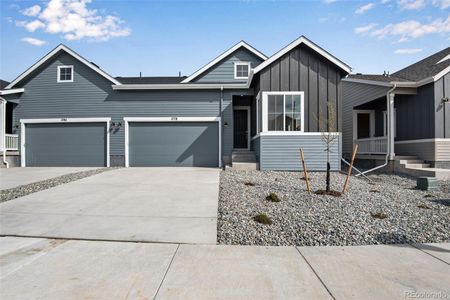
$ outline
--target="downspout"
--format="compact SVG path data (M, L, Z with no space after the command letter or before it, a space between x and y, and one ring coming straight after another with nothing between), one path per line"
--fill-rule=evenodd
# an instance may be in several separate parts
M2 133L1 131L3 148L2 158L4 165L5 163L6 168L9 168L9 164L6 159L6 105L7 101L4 98L0 97L0 101L2 102L3 109L2 107L2 123L4 124L1 124L2 128Z
M391 94L396 88L398 84L393 84L393 87L388 91L386 95L387 107L388 128L387 139L387 151L384 164L381 165L371 169L365 171L359 174L358 174L354 176L364 175L370 172L372 172L378 169L380 169L388 165L390 157L391 157L391 137L393 133L393 132L390 120L391 120L391 114L393 113L390 108Z

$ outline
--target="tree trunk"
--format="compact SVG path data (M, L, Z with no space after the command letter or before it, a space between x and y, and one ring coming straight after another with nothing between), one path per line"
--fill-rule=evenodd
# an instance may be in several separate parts
M330 192L330 171L331 167L330 166L329 156L330 150L328 146L327 149L327 162L326 179L326 192Z

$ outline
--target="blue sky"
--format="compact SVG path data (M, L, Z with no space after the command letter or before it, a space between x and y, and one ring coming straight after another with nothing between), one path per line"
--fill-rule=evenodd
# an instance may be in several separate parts
M114 76L138 76L140 71L145 76L175 76L180 72L184 75L190 74L242 39L246 41L267 55L271 55L299 36L304 35L351 66L354 72L381 73L385 70L393 72L450 45L450 0L387 0L353 1L326 0L318 1L258 1L254 0L232 1L157 1L61 0L37 1L0 0L0 78L11 81L57 45L63 43Z

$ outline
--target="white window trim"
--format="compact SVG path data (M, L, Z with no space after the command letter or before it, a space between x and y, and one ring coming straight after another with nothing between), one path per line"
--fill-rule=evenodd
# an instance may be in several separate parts
M69 82L73 82L74 80L74 69L73 65L62 65L57 67L57 81L58 83ZM61 69L64 68L70 68L71 70L71 80L61 80L60 77Z
M267 133L269 132L275 135L292 135L293 132L300 134L304 133L305 126L304 125L305 120L304 103L304 92L303 91L299 92L262 92L262 129L261 133ZM268 95L284 95L282 96L290 95L300 95L301 122L301 131L285 131L285 97L283 97L283 131L268 131Z
M125 167L129 167L129 123L132 122L218 122L218 145L219 149L218 154L218 167L221 168L222 166L222 134L221 117L124 117L125 137Z
M387 110L383 111L383 136L386 137L387 137L387 129L386 125L387 119ZM396 126L396 113L397 109L395 107L394 110L394 137L397 137Z
M358 113L366 113L370 114L370 138L375 136L375 110L353 110L353 140L357 140L357 117Z
M251 69L251 63L249 62L234 62L234 79L245 80L246 80L250 77L249 76ZM241 77L237 76L237 66L244 66L242 65L247 65L248 67L248 72L247 76L243 77Z
M45 118L41 119L20 119L21 127L21 132L20 136L21 144L21 167L26 167L26 153L25 149L26 145L25 140L26 142L26 124L51 123L87 123L102 122L106 122L106 135L107 133L106 142L106 167L110 167L110 132L109 127L110 129L111 118Z
M233 140L233 150L237 150L237 151L245 149L246 150L250 150L251 138L251 119L250 106L237 106L233 107L233 114L235 110L242 110L247 111L247 148L234 148L234 139ZM233 125L233 131L234 129L234 123ZM234 133L233 132L233 137L234 137Z

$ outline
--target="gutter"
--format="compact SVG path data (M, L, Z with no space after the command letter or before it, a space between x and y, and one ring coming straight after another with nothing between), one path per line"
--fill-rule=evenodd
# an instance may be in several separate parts
M195 90L210 89L246 89L248 84L230 84L226 85L220 84L123 84L121 85L112 85L112 90L182 90L191 89Z

